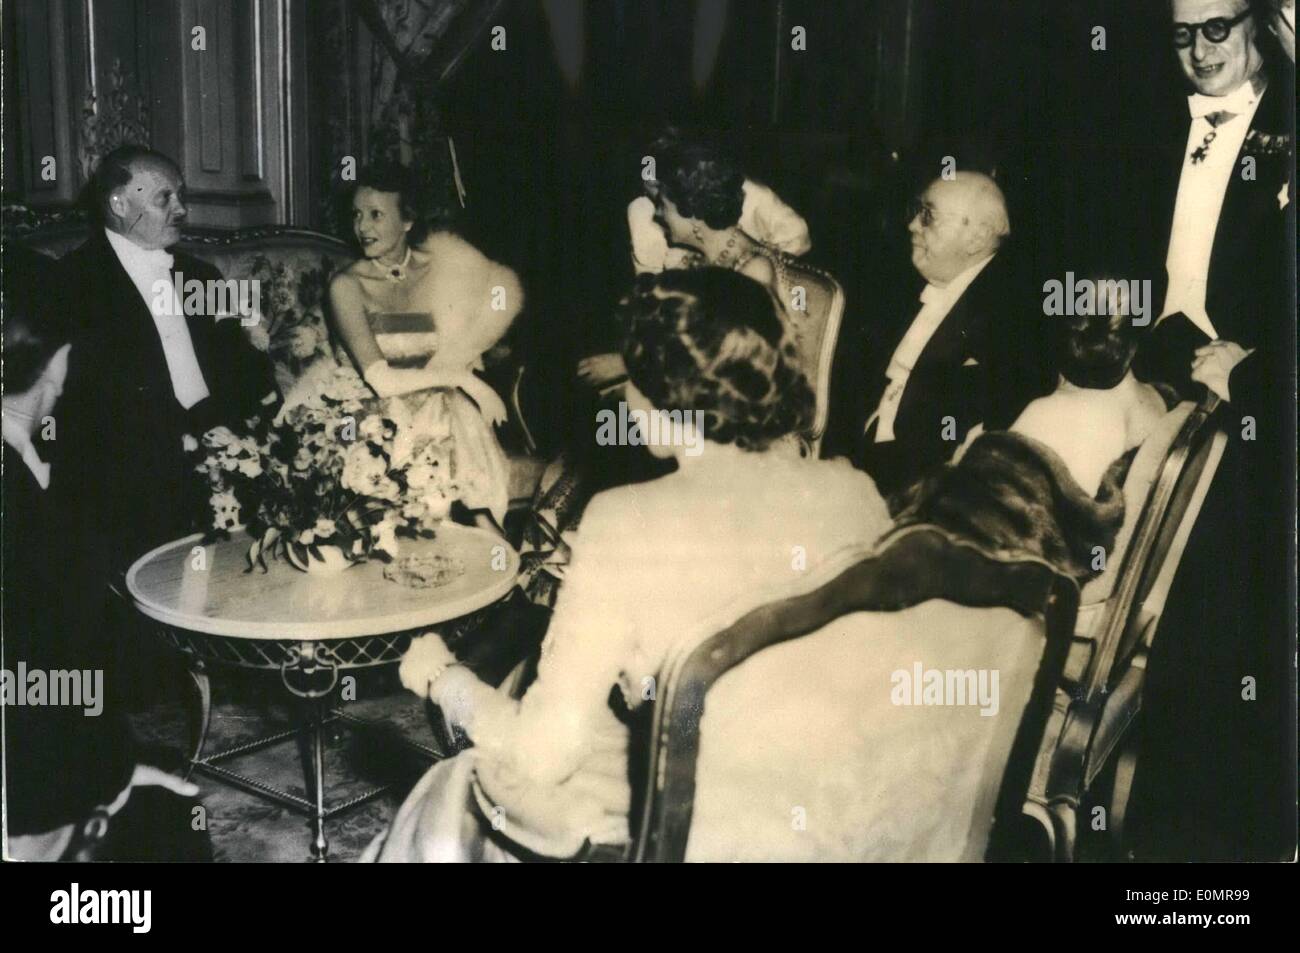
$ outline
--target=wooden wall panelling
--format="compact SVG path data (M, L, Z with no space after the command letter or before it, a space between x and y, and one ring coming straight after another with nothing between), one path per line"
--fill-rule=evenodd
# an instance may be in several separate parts
M39 206L68 204L75 199L81 184L73 136L73 124L81 109L73 107L73 96L80 88L71 81L80 62L69 42L69 12L74 13L79 5L62 0L18 0L14 24L14 39L19 48L8 54L16 57L22 132L18 138L23 144L22 165L10 190L30 205ZM55 159L53 180L42 178L47 155Z

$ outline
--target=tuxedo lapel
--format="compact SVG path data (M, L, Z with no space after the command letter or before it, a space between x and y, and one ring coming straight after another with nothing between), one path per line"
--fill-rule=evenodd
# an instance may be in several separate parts
M1290 283L1287 247L1287 215L1294 148L1290 87L1284 76L1274 75L1264 93L1238 157L1225 197L1217 227L1208 274L1207 307L1220 335L1249 347L1261 344L1259 320L1279 304L1282 287ZM1243 174L1249 167L1254 177Z
M143 371L132 378L153 386L165 381L170 389L170 377L161 341L151 312L102 231L96 235L88 264L100 277L88 276L92 288L98 284L95 322L97 343L107 353L114 355L119 367Z

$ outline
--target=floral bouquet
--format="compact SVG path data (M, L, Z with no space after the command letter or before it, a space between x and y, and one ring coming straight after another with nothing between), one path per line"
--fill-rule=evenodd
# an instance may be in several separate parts
M284 555L301 568L313 560L327 561L322 547L336 547L348 564L363 561L373 554L387 560L397 555L400 536L430 538L458 495L451 473L452 445L449 422L423 420L417 431L402 403L393 401L381 414L366 412L375 403L369 390L351 367L340 367L318 392L268 421L255 419L248 434L237 434L223 426L204 434L196 470L209 481L212 536L226 536L243 523L255 540L249 551L249 571L256 565L266 570L265 555Z

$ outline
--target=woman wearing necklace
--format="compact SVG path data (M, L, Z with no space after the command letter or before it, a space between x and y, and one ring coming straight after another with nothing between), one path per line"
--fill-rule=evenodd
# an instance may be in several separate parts
M627 211L637 271L710 266L733 270L763 285L777 305L778 315L790 325L791 289L786 275L787 247L798 254L809 247L806 224L767 188L746 180L739 166L713 146L685 139L665 138L652 147L659 177L644 183L647 196L633 202ZM591 356L579 363L579 376L589 384L603 388L627 374L617 353Z
M486 258L470 244L448 232L429 234L414 205L415 186L408 171L398 165L365 170L359 175L352 203L353 226L363 257L337 273L330 283L330 302L342 341L375 394L408 415L418 430L450 430L453 440L453 473L467 509L488 511L500 526L507 505L507 461L491 427L505 420L505 407L496 392L473 372L482 368L481 356L501 339L523 306L523 290L514 272Z

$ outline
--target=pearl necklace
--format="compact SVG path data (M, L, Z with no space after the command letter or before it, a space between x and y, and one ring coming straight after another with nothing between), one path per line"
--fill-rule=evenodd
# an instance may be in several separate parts
M407 276L406 268L410 261L412 252L410 246L408 245L403 259L399 264L388 266L381 264L378 259L374 260L376 265L384 271L384 276L388 281L399 282L404 281Z

